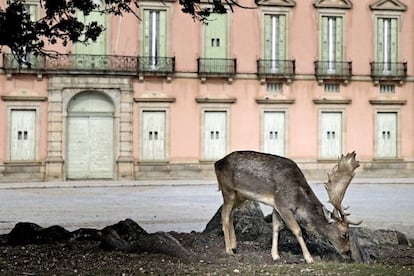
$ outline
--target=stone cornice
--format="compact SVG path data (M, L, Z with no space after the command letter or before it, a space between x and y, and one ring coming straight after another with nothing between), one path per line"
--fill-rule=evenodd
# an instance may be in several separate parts
M210 104L210 103L213 104L234 104L237 100L237 99L232 97L230 98L217 98L201 97L197 97L196 100L197 103Z
M4 101L46 101L47 99L47 97L39 96L15 96L11 95L13 96L1 96L1 99Z

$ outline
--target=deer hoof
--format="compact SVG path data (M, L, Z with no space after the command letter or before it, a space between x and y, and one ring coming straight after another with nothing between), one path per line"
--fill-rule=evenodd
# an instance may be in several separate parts
M226 249L226 253L230 255L234 255L234 254L236 250L234 248L234 250L230 248L231 249Z
M282 258L278 255L274 256L272 256L273 261L278 261Z
M314 261L313 258L307 258L305 259L306 263L310 264L315 262Z

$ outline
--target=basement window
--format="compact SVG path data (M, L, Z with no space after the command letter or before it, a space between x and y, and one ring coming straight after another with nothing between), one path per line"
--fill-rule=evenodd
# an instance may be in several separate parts
M326 83L324 86L325 93L326 92L339 92L340 86L339 88L339 84Z
M387 94L391 94L395 93L395 85L391 84L384 84L380 85L380 93Z
M266 83L266 88L268 92L280 92L278 93L282 92L283 84L281 83Z

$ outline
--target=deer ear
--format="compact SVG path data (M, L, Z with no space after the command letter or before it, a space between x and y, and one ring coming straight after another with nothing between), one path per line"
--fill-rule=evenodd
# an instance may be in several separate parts
M333 215L332 212L331 212L326 208L323 206L322 205L323 212L328 223L333 223L337 222L333 219Z

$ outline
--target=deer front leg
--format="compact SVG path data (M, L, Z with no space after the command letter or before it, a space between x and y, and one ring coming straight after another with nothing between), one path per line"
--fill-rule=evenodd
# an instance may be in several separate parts
M280 259L280 256L278 252L278 244L279 232L281 228L282 224L282 220L280 216L275 209L273 209L272 218L273 228L272 247L271 252L272 258L275 262L276 261Z
M226 252L229 254L233 254L233 245L235 249L236 244L236 240L234 232L234 228L233 224L232 213L234 201L225 201L222 207L221 215L222 217L222 226L224 234Z
M288 208L284 208L283 210L279 209L277 210L283 220L298 240L300 246L303 253L304 258L307 263L313 263L313 259L305 243L303 238L301 229L295 218L293 214Z

